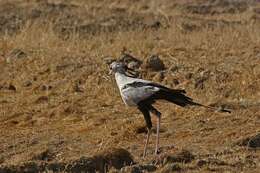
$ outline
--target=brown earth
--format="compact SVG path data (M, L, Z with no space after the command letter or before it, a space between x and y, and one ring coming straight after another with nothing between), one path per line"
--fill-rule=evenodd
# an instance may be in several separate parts
M0 157L0 173L11 172L169 172L177 171L186 172L259 172L260 168L260 53L260 1L224 0L177 1L172 0L158 1L141 0L137 1L125 1L61 0L57 1L34 0L30 1L16 0L0 1ZM195 101L232 110L232 114L213 112L205 109L193 107L185 109L163 102L156 105L162 113L161 152L158 159L153 156L155 137L153 136L150 142L146 159L141 157L145 135L145 125L141 113L134 108L126 107L122 102L113 77L108 75L108 66L106 62L110 59L121 57L125 52L145 63L137 70L143 78L159 82L169 87L184 89ZM163 61L164 71L153 71L145 65L152 55L157 56Z

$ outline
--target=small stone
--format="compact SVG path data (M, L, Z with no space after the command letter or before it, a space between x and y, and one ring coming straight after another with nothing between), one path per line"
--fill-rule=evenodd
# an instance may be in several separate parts
M147 58L144 64L144 67L153 71L161 71L165 69L165 66L163 62L159 57L158 55L152 55L151 57Z
M260 134L257 134L257 135L250 137L248 137L244 139L240 140L237 142L236 141L236 145L242 146L246 146L253 149L260 149Z
M32 82L30 81L26 81L23 86L26 87L28 87L32 85Z
M16 91L16 87L14 85L10 84L8 88L8 90L15 91Z
M257 135L251 138L248 143L248 147L252 148L256 148L255 149L257 148L260 149L260 134L257 134Z

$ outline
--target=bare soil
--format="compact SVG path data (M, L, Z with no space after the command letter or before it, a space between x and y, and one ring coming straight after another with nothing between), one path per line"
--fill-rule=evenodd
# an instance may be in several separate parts
M260 29L260 1L224 0L177 1L173 0L157 1L143 0L135 1L127 0L123 1L115 0L108 1L58 0L34 0L30 1L16 0L0 1L0 173L13 172L180 172L248 172L257 173L260 169ZM155 135L153 135L148 147L148 156L142 160L142 152L146 133L143 115L134 108L127 107L123 104L113 77L108 75L108 61L120 57L126 53L144 62L139 69L140 77L158 82L172 88L185 89L188 95L198 102L208 105L230 109L232 113L221 113L195 107L183 108L161 101L156 106L162 113L161 145L159 158L153 155L155 144ZM165 66L162 71L154 71L145 65L153 55L159 57Z

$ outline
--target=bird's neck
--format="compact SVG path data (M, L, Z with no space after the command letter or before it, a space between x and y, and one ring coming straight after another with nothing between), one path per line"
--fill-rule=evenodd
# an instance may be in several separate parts
M123 86L127 83L127 79L128 77L125 72L117 72L115 73L115 77L118 87L121 88L123 87L121 86Z

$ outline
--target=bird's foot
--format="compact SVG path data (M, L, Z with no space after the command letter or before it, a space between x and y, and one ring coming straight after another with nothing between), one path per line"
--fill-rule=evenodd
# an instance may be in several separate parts
M146 155L146 153L143 153L143 154L142 158L145 159Z

